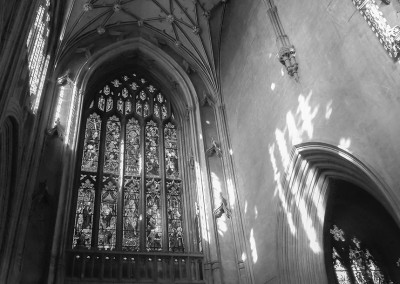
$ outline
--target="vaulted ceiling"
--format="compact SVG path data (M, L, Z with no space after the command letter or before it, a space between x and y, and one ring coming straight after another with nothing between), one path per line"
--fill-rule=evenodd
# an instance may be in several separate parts
M168 45L189 61L193 68L202 71L208 78L212 84L218 84L216 66L220 32L224 8L227 0L70 0L69 7L65 20L58 50L58 58L62 58L67 52L83 53L88 57L97 50L95 44L91 45L89 39L112 38L116 41L135 36L150 35L154 36L159 43Z

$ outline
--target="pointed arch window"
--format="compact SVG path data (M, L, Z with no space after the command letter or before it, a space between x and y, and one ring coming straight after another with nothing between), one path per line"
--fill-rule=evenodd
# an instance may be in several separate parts
M30 86L31 106L32 113L36 113L39 106L49 62L50 56L46 54L50 31L50 0L40 0L37 4L33 23L29 32L26 44L28 52L29 84Z
M384 273L380 264L379 263L370 252L368 248L356 237L348 238L343 230L335 225L330 230L332 245L333 243L332 252L332 261L336 278L338 284L391 284L393 283Z
M182 206L182 175L180 169L180 150L177 127L173 109L168 98L144 76L135 73L125 74L105 83L88 103L83 115L80 148L79 178L77 183L76 202L73 219L72 249L94 249L108 251L143 252L185 252L185 242Z

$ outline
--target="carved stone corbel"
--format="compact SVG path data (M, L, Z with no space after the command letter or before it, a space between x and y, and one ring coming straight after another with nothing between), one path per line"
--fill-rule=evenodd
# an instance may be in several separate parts
M213 213L216 218L220 218L224 212L226 214L227 218L231 218L232 212L231 214L231 210L228 208L228 204L227 201L223 196L221 192L220 194L221 202L220 206L213 211Z
M220 159L222 156L222 151L218 142L212 137L212 143L211 147L210 147L206 150L206 154L208 157L212 157L215 153Z
M60 120L58 117L53 128L49 129L46 131L47 135L52 136L56 135L57 136L62 140L64 139L65 135L65 130L63 126L61 125Z

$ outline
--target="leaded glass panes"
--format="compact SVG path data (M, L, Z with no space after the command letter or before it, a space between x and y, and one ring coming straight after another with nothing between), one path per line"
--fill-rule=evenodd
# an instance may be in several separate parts
M121 128L119 119L115 116L113 116L107 121L106 132L106 139L105 154L104 169L104 173L117 174L119 173L119 167L120 143L119 139L120 137Z
M85 247L90 248L91 244L91 239L93 223L94 201L95 196L94 183L95 177L92 175L90 179L88 175L82 175L80 180L81 184L78 190L77 207L75 217L73 244L74 247Z
M156 251L162 249L162 234L161 205L161 196L160 181L153 179L148 179L146 183L146 249L150 251Z
M157 88L142 76L134 75L123 75L106 82L88 103L87 107L88 111L85 115L84 138L81 143L83 151L76 209L74 216L73 248L95 248L105 250L138 251L157 251L184 252L183 207L182 195L183 187L179 165L179 153L177 127L174 121L170 104Z
M177 137L177 132L175 126L171 123L169 123L165 126L164 130L165 156L166 174L167 178L179 178L178 161Z
M146 92L142 90L136 97L136 112L139 116L143 116L146 117L150 115L150 109L149 98Z
M168 218L168 230L169 246L169 250L175 252L184 252L183 239L182 216L181 186L181 182L171 181L173 182L167 182L167 196Z
M140 175L140 162L141 158L140 145L140 126L137 120L130 118L126 126L125 155L125 175Z
M146 174L149 176L155 176L155 177L159 176L159 140L158 125L153 121L151 121L146 124L146 146L145 144L146 158L145 164L146 170Z
M336 277L339 284L364 284L368 283L375 284L388 284L393 282L384 277L382 271L378 266L369 250L362 247L362 243L355 236L351 239L345 238L343 230L334 225L330 232L332 236L332 241L334 244L332 256L333 264Z
M82 159L81 168L82 171L91 172L97 172L98 161L99 151L99 147L101 128L101 121L100 116L93 112L87 119L84 143Z
M101 193L100 218L99 222L98 245L99 249L114 249L116 240L116 235L117 201L117 182L112 178L107 178L103 183L103 189Z
M124 205L123 228L123 239L122 246L123 250L130 251L138 251L140 246L139 239L139 210L140 188L140 178L127 178L126 176L124 187Z

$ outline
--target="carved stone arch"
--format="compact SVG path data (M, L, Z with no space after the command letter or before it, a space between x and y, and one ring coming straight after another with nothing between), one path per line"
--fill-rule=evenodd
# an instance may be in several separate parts
M351 154L341 149L331 145L320 143L305 143L294 147L291 153L290 163L283 180L282 194L280 198L279 210L277 222L277 253L280 283L285 284L294 283L298 284L319 283L328 283L325 262L323 239L325 212L330 188L329 184L332 179L340 179L354 184L365 190L383 205L398 225L400 218L399 214L400 210L399 200L390 189L373 170Z

